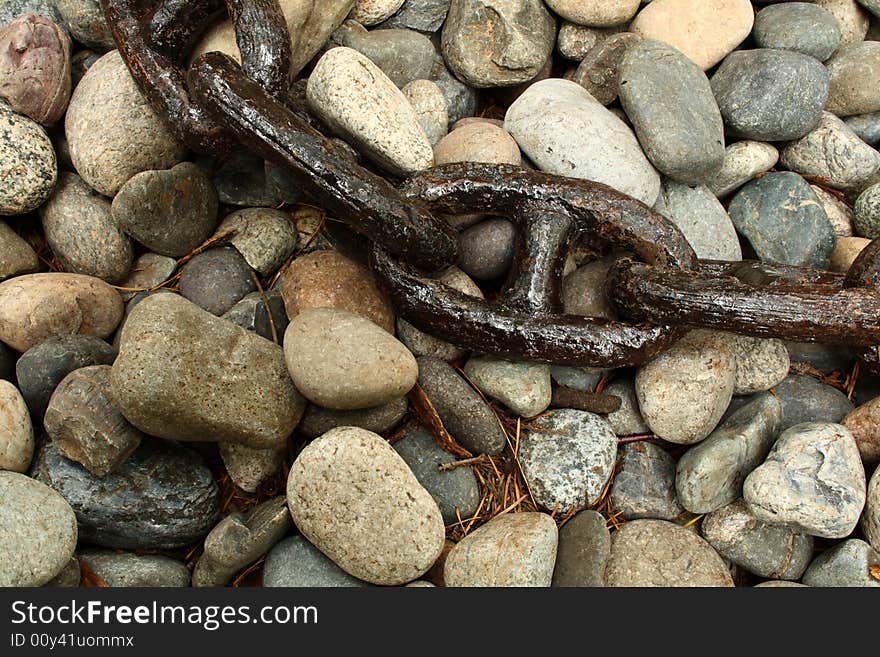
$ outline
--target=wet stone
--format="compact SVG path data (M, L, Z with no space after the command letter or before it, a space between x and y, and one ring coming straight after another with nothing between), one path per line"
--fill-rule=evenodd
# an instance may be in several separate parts
M465 273L477 280L486 281L496 280L506 275L513 261L515 246L516 230L513 224L506 219L492 218L484 221L463 231L459 238L461 253L458 265Z
M559 530L557 554L552 582L552 587L604 587L604 572L606 563L610 553L610 534L604 517L596 511L586 510L579 513L566 522Z

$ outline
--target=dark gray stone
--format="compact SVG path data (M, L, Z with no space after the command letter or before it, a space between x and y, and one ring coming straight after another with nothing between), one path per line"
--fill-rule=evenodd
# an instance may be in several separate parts
M368 583L353 577L340 568L302 536L297 535L282 540L270 551L266 560L263 573L263 586L270 587L302 588L309 587L369 587Z
M461 232L459 239L461 254L458 266L467 274L476 280L487 281L501 278L508 272L513 259L515 248L516 229L510 221L502 218L492 218L483 221Z
M733 198L728 208L729 214L738 232L748 240L759 259L765 262L827 268L836 239L833 227L820 200L807 182L798 174L790 172L779 172L767 174L745 185Z
M586 510L577 514L563 525L559 531L556 561L552 583L552 587L603 587L605 566L610 554L610 533L606 526L606 519L594 510Z
M711 85L726 125L731 135L762 141L784 141L800 138L818 125L822 111L828 97L829 77L825 67L814 57L786 50L758 49L736 51L727 56L712 78Z
M248 294L257 289L252 275L253 271L238 251L231 247L217 247L195 255L184 268L180 278L179 289L181 295L203 309L217 316L223 315Z
M616 99L621 88L619 81L619 70L624 56L630 48L641 41L641 37L632 33L624 32L618 34L614 34L602 39L586 53L572 76L571 80L582 86L597 100L604 105L609 105Z
M238 149L220 163L208 158L201 159L198 163L205 171L210 172L220 202L225 204L248 207L275 207L285 202L290 203L298 202L302 198L302 194L290 178L276 167L244 149Z
M805 422L839 422L856 407L841 391L810 376L794 374L789 376L773 389L776 397L782 404L783 415L780 431Z
M442 56L437 54L434 64L434 68L430 79L439 87L447 102L449 125L451 126L462 118L472 117L476 114L478 98L476 90L457 79L446 67Z
M383 27L406 28L423 32L436 32L443 26L452 0L406 0L401 8L389 19L379 26Z
M436 51L430 40L425 36L409 29L381 29L368 31L361 25L353 21L348 21L334 33L333 38L338 44L359 51L374 63L400 88L415 80L428 79L432 70Z
M757 45L762 48L770 48L796 51L816 58L821 61L828 59L838 47L842 36L840 26L835 16L820 6L806 2L788 2L764 8L757 13L753 30L753 36Z
M876 147L880 142L880 112L873 112L875 113L864 114L848 117L843 121L855 132L857 136L872 147Z
M283 337L289 322L281 295L277 287L262 294L258 291L246 295L221 317L232 322L269 340L273 340L272 325L279 345L283 342Z
M139 555L132 553L118 553L113 551L89 549L79 552L78 556L89 565L92 571L112 587L150 587L173 588L188 587L190 583L190 572L183 562L162 555L154 554Z
M76 335L50 338L27 351L16 362L16 376L19 387L31 413L37 420L42 420L52 394L57 386L70 372L83 367L94 365L111 365L115 360L117 353L116 349L97 337Z
M296 429L308 438L315 438L332 429L343 426L353 426L365 429L380 434L392 428L406 415L408 408L408 402L406 397L401 397L379 406L365 409L345 410L326 409L310 403Z
M58 492L73 508L78 522L79 540L105 547L137 549L170 549L188 545L204 537L215 523L220 507L219 490L210 471L197 453L171 443L154 439L145 441L121 466L116 472L102 478L96 477L76 463L63 457L58 449L50 443L44 443L34 461L33 476Z
M851 369L855 359L854 351L850 347L831 345L825 345L817 343L808 343L785 341L785 346L792 364L805 363L827 374L836 371L847 371Z
M506 436L495 415L483 399L457 371L445 361L436 358L422 357L417 360L419 367L419 383L433 406L448 432L467 449L476 454L499 454L506 446Z
M873 239L880 236L880 184L875 184L865 189L858 197L855 203L854 208L853 221L856 232L861 236Z
M479 505L480 497L480 488L471 468L467 466L441 471L439 467L456 461L456 457L438 446L429 432L423 427L415 425L407 428L404 437L394 443L393 447L410 468L418 481L432 496L439 507L445 524L450 524L471 518Z
M871 576L869 569L880 567L880 554L864 541L857 539L848 539L818 555L812 562L803 576L802 583L812 587L880 587L880 580Z
M625 445L620 449L618 461L619 470L615 476L610 492L612 507L625 520L649 518L667 520L673 520L685 512L677 500L675 487L676 465L675 460L663 448L649 442L638 442Z

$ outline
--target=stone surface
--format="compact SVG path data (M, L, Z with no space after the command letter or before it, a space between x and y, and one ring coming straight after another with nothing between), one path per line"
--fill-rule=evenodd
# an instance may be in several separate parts
M178 295L157 293L135 306L122 330L118 357L112 370L110 399L131 423L150 435L177 440L235 442L258 448L273 447L286 441L304 411L305 403L288 376L281 347L200 309Z
M868 187L859 195L854 206L853 213L853 222L855 230L858 234L868 238L873 239L880 236L880 184L876 184Z
M875 112L871 113L846 117L844 120L850 127L860 138L871 146L876 147L880 141L880 112Z
M508 219L498 218L490 218L466 229L459 235L460 255L458 266L468 275L477 280L488 281L499 279L506 275L510 268L515 254L517 232L515 227Z
M758 519L750 511L744 501L738 500L707 515L702 521L701 532L706 541L723 557L750 572L761 577L796 580L800 578L813 556L813 537L802 533L784 525L769 524Z
M604 572L606 563L610 553L610 534L606 526L606 519L594 510L585 510L572 517L559 529L557 553L552 581L552 587L604 587Z
M287 488L288 505L295 524L305 537L348 573L372 583L390 585L405 583L418 578L429 569L439 555L444 542L444 525L438 506L394 449L377 434L353 427L343 427L330 431L308 445L300 454L290 470Z
M251 448L244 445L232 443L218 443L218 450L227 472L238 487L250 493L256 492L261 485L280 470L287 452L287 444L265 449Z
M216 522L221 502L218 488L210 471L196 452L159 440L147 440L113 473L104 477L96 477L76 463L65 458L52 443L45 443L37 453L32 475L58 492L70 505L76 514L81 541L105 547L139 549L171 549L190 544L202 538Z
M284 203L296 203L302 200L300 188L277 167L246 150L233 151L226 159L199 158L197 164L205 171L210 174L220 202L237 206L274 208Z
M398 424L408 411L408 401L406 397L399 397L379 406L364 409L346 410L333 410L310 404L297 428L297 430L308 438L315 438L332 429L344 426L355 426L376 433L380 434L391 429Z
M43 128L34 121L11 110L5 102L0 101L0 163L0 178L5 182L0 191L0 216L25 214L35 209L49 197L56 183L57 177L57 162L55 152L51 141Z
M865 41L842 47L828 60L827 65L830 82L827 111L840 116L847 116L870 113L880 110L880 92L874 83L880 73L880 41Z
M732 587L733 582L727 568L719 555L708 543L693 532L667 521L643 519L626 523L612 535L610 556L605 571L606 585L618 587Z
M56 7L62 18L64 24L69 30L76 41L88 47L102 51L115 48L113 37L104 15L100 0L55 0Z
M813 587L867 587L876 588L880 587L880 580L870 574L871 569L876 570L880 565L880 554L864 541L857 539L848 539L818 555L810 564L802 579L805 585Z
M469 534L452 548L446 560L444 570L445 585L449 587L547 587L551 585L558 544L558 533L555 522L549 515L535 512L522 512L497 516Z
M837 196L817 185L811 183L811 187L816 194L825 209L827 215L838 238L838 242L840 237L849 237L853 235L853 210L846 202Z
M741 247L733 224L727 212L709 188L704 185L692 186L665 179L655 209L668 218L680 229L699 258L722 260L742 260Z
M42 586L57 588L74 588L79 586L81 581L81 570L79 561L74 555L57 575Z
M875 550L880 551L880 467L876 467L868 485L866 503L861 523L861 527L867 540Z
M340 45L354 49L366 56L398 87L402 89L408 84L416 80L427 80L432 70L436 51L433 44L426 36L409 29L380 29L368 31L361 25L353 21L347 21L333 34L333 40Z
M843 392L810 376L794 374L787 377L772 390L783 406L783 417L780 431L805 422L840 422L855 407Z
M262 293L256 291L246 295L228 311L221 317L266 339L280 344L289 323L287 317L280 291L276 288Z
M743 487L743 496L751 511L758 519L772 523L785 523L813 535L828 538L843 538L850 534L857 524L865 503L866 491L865 471L854 439L847 429L841 425L825 422L800 424L785 430L774 445L763 464L757 468L747 477Z
M77 543L77 528L76 519L70 505L57 493L42 483L19 473L0 471L0 538L0 586L30 587L43 585L57 575L69 562Z
M413 107L420 125L432 146L436 146L439 141L447 134L449 122L448 105L445 97L439 87L433 82L427 79L417 79L406 84L402 89L404 95Z
M267 276L277 271L293 253L297 244L297 232L287 213L267 208L249 208L233 212L226 216L217 228L215 235L228 235L228 242L237 249L250 266L261 274Z
M150 554L120 553L107 550L88 549L79 552L77 556L87 563L94 573L112 587L150 587L173 588L188 587L190 583L190 571L183 562L158 554Z
M522 160L519 148L515 140L503 128L485 121L477 121L456 127L436 145L434 150L435 162L437 166L445 164L461 162L475 162L520 165Z
M564 277L562 294L564 311L569 314L595 317L616 318L616 313L608 302L604 284L609 270L614 260L610 258L603 258L584 264Z
M399 11L382 25L386 27L401 27L426 32L435 32L439 30L446 18L451 0L405 0Z
M610 35L618 32L620 27L606 28L596 28L579 25L563 20L557 35L556 50L564 58L578 62L584 59L588 52L603 41Z
M758 141L744 140L729 145L725 150L725 156L721 169L706 182L708 188L719 198L726 196L754 178L758 174L766 172L776 164L779 158L779 152L773 145Z
M32 247L22 238L4 221L0 221L0 282L15 276L39 271L40 263Z
M477 90L463 83L449 71L441 55L437 53L433 70L430 79L439 87L447 102L450 126L460 119L473 116L477 109Z
M789 2L769 6L761 10L756 14L753 35L758 47L791 50L814 57L822 62L828 59L839 46L842 34L839 23L832 14L820 6L806 2Z
M790 358L784 343L779 339L756 338L731 333L729 337L737 365L734 395L745 395L768 390L782 382L788 374L790 367Z
M298 535L286 538L275 545L268 554L263 571L263 586L268 587L288 587L292 588L315 587L368 587L367 583L348 574L322 553L303 537Z
M34 432L27 406L19 390L11 383L5 380L0 380L0 471L26 472L30 465L34 449Z
M19 15L27 13L32 13L48 17L54 21L60 22L61 18L56 5L56 0L5 0L0 7L0 25L4 25Z
M615 513L621 513L620 517L626 520L648 519L674 520L685 512L677 499L675 486L676 468L675 459L660 446L647 442L638 442L625 445L620 449L618 468L610 492L611 500Z
M384 21L391 17L403 5L403 0L356 0L355 5L348 17L356 21L365 26L370 26L375 25Z
M866 238L854 237L838 237L835 247L830 259L829 268L832 271L843 273L847 272L854 261L861 251L870 244L871 240Z
M638 35L628 32L621 33L604 36L585 54L570 79L586 89L591 95L603 105L608 105L617 99L619 92L622 88L620 81L621 64L629 49L642 41Z
M616 396L621 399L621 406L618 410L608 414L606 418L612 428L618 436L625 436L648 433L650 430L642 417L638 404L633 378L615 380L605 388L604 393Z
M847 414L841 422L853 435L863 460L867 464L874 464L880 461L880 396L858 407Z
M858 0L815 0L816 4L830 12L838 22L841 32L840 46L844 46L860 42L865 38L869 27L869 15L858 2Z
M464 367L464 372L472 384L485 394L501 402L515 413L523 417L533 417L544 411L549 406L552 395L550 369L548 365L518 361L514 361L486 356L475 356L470 358Z
M119 288L130 288L126 290L119 290L125 302L129 300L139 291L148 290L168 280L174 273L177 267L176 259L154 253L147 252L135 259L127 275L119 284Z
M537 167L546 172L604 183L649 205L654 203L660 188L659 176L642 151L633 132L624 122L604 107L579 85L566 80L549 79L533 84L508 109L505 120L505 127L515 139L522 150Z
M197 254L187 263L182 272L179 283L179 291L182 296L213 315L220 316L227 312L246 295L256 290L256 285L252 276L252 270L238 251L231 247L215 247Z

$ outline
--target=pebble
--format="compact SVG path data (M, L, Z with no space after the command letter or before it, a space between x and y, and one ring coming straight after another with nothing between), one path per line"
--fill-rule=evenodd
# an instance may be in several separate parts
M356 0L355 5L349 15L350 19L357 21L365 26L373 26L386 20L399 10L403 3L403 0Z
M38 450L32 475L58 492L70 505L76 514L81 541L104 547L135 549L171 549L190 544L204 537L216 522L221 502L218 487L210 471L197 453L169 442L146 439L115 472L103 477L96 477L76 463L65 458L51 442L47 442Z
M11 382L4 380L0 380L0 471L26 472L30 465L34 450L34 432L27 406L19 390Z
M851 237L853 233L853 209L838 197L822 188L817 185L811 184L811 187L821 202L831 223L839 243L839 238L844 237Z
M314 308L300 313L293 318L285 334L284 349L288 370L297 389L311 402L329 409L346 410L369 408L389 402L406 394L416 382L418 371L416 360L403 344L368 319L350 312L333 308Z
M355 426L376 433L381 434L395 427L406 414L409 408L407 397L400 397L378 406L364 409L346 410L333 410L310 404L297 428L298 432L309 438L315 438L334 428L345 426Z
M606 519L599 513L592 510L584 510L574 516L559 529L557 553L552 581L552 587L604 587L604 571L610 552L610 533L606 526Z
M269 448L261 449L233 443L218 443L218 451L228 474L238 487L252 494L268 479L279 472L287 452L287 444Z
M77 541L77 528L76 519L70 505L57 493L42 483L17 472L0 471L0 523L0 587L29 587L40 586L50 581L67 565L73 554Z
M18 351L23 352L51 337L62 335L80 334L104 337L110 335L119 323L123 313L123 303L117 291L97 278L77 274L63 273L38 273L19 276L0 283L0 340Z
M389 19L382 25L386 27L400 27L431 33L439 31L445 20L452 0L405 0L401 8Z
M764 462L747 477L743 487L743 496L754 516L766 522L788 524L812 535L827 538L845 538L856 527L866 500L865 472L854 438L844 426L827 422L797 424L781 434Z
M439 87L433 82L427 79L417 79L405 85L402 89L404 95L413 107L416 113L419 123L429 140L432 146L436 146L441 139L447 135L449 122L448 105L445 97Z
M654 360L638 369L635 380L635 387L640 409L645 422L657 436L674 443L689 444L701 441L715 428L732 398L736 374L736 361L728 340L722 334L699 330L691 332Z
M441 448L435 441L431 434L422 426L416 425L408 428L401 439L393 444L394 449L412 471L418 481L432 497L439 507L444 523L450 524L471 518L477 510L480 502L480 488L472 469L468 467L460 467L445 471L439 470L442 466L457 461L456 457Z
M506 114L505 127L515 139L522 150L537 167L546 172L604 183L649 205L656 200L660 187L659 175L645 156L633 132L624 122L603 106L578 84L563 79L547 79L532 85L511 105Z
M550 369L548 365L523 361L515 361L487 356L475 356L470 358L464 367L464 372L470 382L486 395L498 400L516 414L526 418L535 416L546 410L550 403L552 395Z
M65 120L65 132L70 149L70 154L78 174L95 190L106 196L115 196L125 182L138 173L149 170L165 169L182 160L186 152L185 146L176 139L166 121L154 112L140 91L118 52L113 50L103 56L89 68L72 94Z
M517 232L515 227L508 219L498 218L490 218L466 229L459 235L460 255L458 265L462 271L474 279L482 281L490 281L503 278L509 270L515 254Z
M5 222L0 219L0 282L12 277L38 271L40 264L35 252L28 242L22 238Z
M247 208L233 212L226 216L217 228L214 236L227 235L228 241L243 257L247 264L262 275L267 276L277 271L294 252L297 244L297 232L287 213L267 208Z
M112 369L110 398L128 420L145 433L172 440L235 442L256 448L266 448L283 444L301 417L305 403L288 376L281 347L200 309L192 303L175 294L166 293L149 296L134 307L122 331L118 356Z
M823 268L827 267L835 242L834 230L820 201L804 178L794 172L777 172L767 174L740 189L729 204L728 212L737 230L751 245L760 260L764 262Z
M60 14L64 24L69 30L76 41L88 47L103 51L115 48L115 42L103 11L100 0L54 0L57 10Z
M780 431L785 430L797 424L808 422L841 422L855 407L843 392L810 376L794 374L785 378L781 383L774 387L775 396L783 404L783 417Z
M128 290L119 289L124 301L130 300L138 291L148 290L170 279L176 270L177 266L176 260L172 258L153 253L148 251L135 259L127 275L119 284L119 288L129 288Z
M0 99L0 177L4 182L0 192L0 215L21 215L32 211L42 204L50 195L57 181L57 162L52 143L44 129L34 121L11 110L4 102Z
M757 338L734 334L730 334L729 338L737 364L737 371L734 390L734 395L746 395L771 389L785 379L790 369L790 359L784 343L777 339Z
M616 33L620 28L596 28L579 25L563 20L557 35L556 51L566 59L580 62L587 54L591 50L611 34Z
M732 135L760 141L785 141L801 138L819 125L828 95L828 72L815 58L791 51L768 49L738 51L730 54L711 78L711 84L728 132ZM779 107L784 107L788 111L780 112Z
M749 0L655 0L642 9L629 26L631 31L647 39L658 39L678 49L704 70L711 68L737 47L751 32L754 21L753 9Z
M530 512L521 512L497 516L488 522L470 533L453 547L447 558L444 569L445 586L450 587L547 587L551 586L558 545L558 530L552 517L544 513Z
M265 554L292 529L292 523L288 509L286 497L281 495L257 504L244 513L235 512L228 515L205 537L204 552L195 565L192 576L192 587L214 587L225 586L239 570L248 566Z
M628 51L642 40L639 36L629 32L622 32L604 37L585 54L570 79L583 87L597 100L603 105L607 106L616 100L620 91L623 87L620 83L620 72L622 60Z
M857 539L848 539L823 552L814 559L805 573L802 580L805 585L813 587L880 587L880 580L871 575L871 570L880 567L880 554L864 541Z
M684 514L684 509L677 500L675 486L676 466L675 459L660 446L648 442L638 442L625 445L621 448L617 471L610 492L611 500L615 513L619 513L621 518L628 520L648 518L667 520L673 520Z
M361 25L352 21L346 21L341 28L334 33L334 39L339 45L357 50L371 60L395 85L401 89L411 82L428 78L432 70L436 51L431 41L425 36L409 29L380 29L368 31Z
M875 148L880 143L880 112L873 112L873 113L850 116L844 119L847 125L864 141Z
M384 73L365 56L353 49L341 47L330 50L320 59L308 81L307 96L310 109L337 134L350 141L366 156L388 172L400 176L408 176L433 166L433 150L413 108L404 95Z
M815 0L815 4L827 10L837 19L841 32L840 47L860 42L865 39L869 26L869 15L856 0Z
M448 15L442 31L442 52L447 65L463 83L475 88L515 86L535 78L552 54L556 33L555 21L541 0L510 0L500 3L484 0L452 0Z
M218 203L217 195L209 178L198 166L189 162L183 162L169 169L138 172L121 186L111 205L113 217L124 231L150 250L162 255L178 258L188 254L211 236L217 221Z
M550 412L534 422L532 427L523 432L519 453L519 460L531 494L538 505L552 512L563 514L584 509L599 499L614 468L617 449L617 438L610 426L602 417L592 413L570 409L562 409Z
M686 183L699 183L721 169L725 153L723 122L708 79L700 68L674 47L656 40L642 40L628 48L621 61L619 73L620 100L647 157L659 171L676 181Z
M394 311L387 298L378 288L370 271L358 263L333 250L324 250L298 256L286 270L281 292L289 319L293 320L302 312L316 308L331 308L356 314L370 320L391 334L394 329Z
M416 478L405 462L384 439L374 433L353 427L342 427L329 431L305 447L291 467L287 487L288 505L295 524L305 537L349 574L375 584L396 585L415 580L428 571L441 552L445 536L443 521L437 504Z
M247 294L221 317L266 339L280 344L289 322L286 313L280 291L276 288L262 293L258 291Z
M45 16L56 22L60 22L61 18L56 5L57 0L5 0L0 6L0 25L4 25L12 20L19 15L27 13L31 13Z
M278 543L269 551L263 570L263 586L268 587L300 588L327 587L368 587L367 583L348 574L322 553L301 535L287 537Z
M47 126L55 124L62 116L67 106L71 90L71 76L70 59L71 41L65 30L47 17L26 13L0 28L0 94L15 111Z
M806 2L788 2L770 6L760 10L756 15L753 36L758 47L790 50L811 56L821 61L827 60L839 46L842 35L839 22L832 14L820 6Z
M586 3L575 0L547 0L546 4L563 19L581 25L601 27L614 26L627 22L637 13L640 4L639 0L604 0L600 2Z
M616 318L616 313L609 303L605 292L604 285L608 272L613 262L613 258L602 258L582 265L564 277L562 294L564 311L569 314L593 317Z
M828 61L826 65L830 79L829 95L826 110L839 116L848 116L871 113L880 110L880 94L875 83L880 73L880 41L865 41L855 44L841 47Z
M43 586L57 588L75 588L79 586L81 581L81 572L80 563L74 555L68 562L68 563L59 573Z
M185 563L160 554L149 554L121 553L107 550L89 549L78 552L79 558L86 562L93 572L111 587L185 588L190 586L190 572Z
M485 121L474 121L455 128L433 148L436 166L461 162L472 162L521 165L522 161L521 153L516 141L504 128Z
M437 53L432 74L430 78L440 89L447 101L450 126L462 118L475 116L477 109L477 91L458 80L447 68L441 55Z
M213 315L220 316L227 312L246 295L257 290L252 273L253 271L238 251L231 247L215 247L195 255L186 265L182 272L179 283L179 289L182 296Z
M773 145L759 141L743 140L729 145L725 150L724 160L721 169L705 183L717 198L723 198L757 176L775 166L779 158L779 152Z
M300 188L277 167L246 150L238 150L232 152L226 160L199 159L199 166L210 175L220 202L225 204L249 207L276 207L284 203L296 203L302 200Z
M417 359L419 370L419 383L447 431L463 446L474 454L499 454L507 444L506 436L496 416L483 399L455 369L443 360L427 357Z
M846 273L856 258L862 250L869 245L872 240L858 237L838 237L835 247L830 259L829 270L842 273Z
M880 184L875 184L868 187L860 193L855 203L853 210L853 222L855 230L859 235L872 239L880 236Z
M628 436L642 434L650 432L642 417L638 404L634 382L630 377L614 381L605 388L604 393L616 396L621 400L621 406L618 410L608 414L606 418L617 436Z
M642 519L625 523L611 536L611 550L605 573L606 586L619 587L733 587L733 581L723 560L709 544L695 533L673 523L662 520Z
M762 577L787 580L798 580L809 564L813 554L813 537L802 533L784 525L770 524L761 521L752 514L744 501L740 499L709 514L702 521L701 532L706 541L723 557L749 572Z
M65 271L96 277L111 283L118 283L131 271L134 255L131 241L122 231L112 216L110 201L93 190L76 174L64 172L60 175L54 191L47 201L39 210L45 236L53 252L59 259Z
M876 467L868 485L866 504L861 522L861 527L866 538L874 549L880 552L880 467Z
M699 258L732 261L742 260L742 251L736 231L729 215L713 192L704 185L693 186L666 179L663 183L655 208L659 212L672 221L681 231Z
M593 392L606 371L601 369L551 365L551 378L558 384L575 390L587 392Z
M855 440L864 463L874 464L880 461L880 396L859 406L847 414L841 422L851 433Z

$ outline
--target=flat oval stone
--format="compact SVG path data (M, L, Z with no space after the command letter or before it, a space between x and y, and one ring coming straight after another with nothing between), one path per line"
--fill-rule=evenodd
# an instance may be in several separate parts
M814 559L805 573L802 580L805 585L813 587L865 587L876 588L880 587L880 581L873 574L880 566L880 554L864 541L857 539L848 539L823 552Z
M706 182L709 189L719 198L726 196L754 178L758 174L766 172L778 162L779 152L773 145L758 141L744 140L729 145L725 150L724 161L720 170Z
M78 555L93 571L111 587L143 587L178 588L190 586L190 572L185 563L160 554L146 554L122 553L106 550L89 549L80 551Z
M778 385L774 387L775 396L780 400L783 406L783 418L780 430L784 430L803 422L841 422L848 413L854 409L854 405L843 392L810 376L794 374L787 377Z
M861 192L856 200L853 211L853 222L855 230L858 234L872 239L880 235L880 184L875 184L868 187Z
M880 467L875 469L868 485L866 503L861 522L861 527L867 540L875 550L880 551Z
M477 121L456 127L437 144L434 149L435 164L439 166L445 164L461 162L475 162L501 164L521 164L522 159L518 144L504 128L485 121Z
M699 258L719 260L742 260L741 247L733 224L729 215L713 193L704 185L692 186L667 179L663 184L655 208L659 212L668 218L681 230L688 242L694 249Z
M332 587L343 587L356 588L369 587L367 583L348 574L322 553L301 535L287 537L278 543L269 551L263 570L263 586L268 587L282 587L286 588L315 587L327 588Z
M606 520L598 511L586 510L577 514L565 523L559 530L557 552L552 582L552 587L604 587L604 571L610 551L610 533L606 526Z
M121 332L119 355L114 364L111 376L110 398L130 423L150 435L176 440L234 442L257 448L266 448L285 443L304 411L305 403L288 376L281 347L201 309L178 295L165 293L149 296L134 307Z
M552 517L547 514L534 512L501 514L470 533L453 547L446 560L444 568L445 586L450 587L547 587L551 585L558 544L558 530Z
M611 553L605 571L606 585L618 587L733 587L733 581L721 557L706 541L693 532L667 521L646 519L627 522L611 535Z
M840 45L842 33L835 16L820 6L806 2L788 2L770 6L760 10L756 15L753 36L758 47L791 50L811 56L821 61L828 59Z
M56 183L57 177L57 161L52 142L42 127L28 118L14 112L4 102L0 101L0 132L4 137L0 142L0 178L5 182L0 189L0 215L20 215L36 210L49 196Z
M112 333L122 318L123 304L118 292L100 279L84 275L52 272L23 275L0 283L0 339L18 351L23 352L51 337L76 334L106 337Z
M216 247L197 254L185 266L180 277L179 290L181 295L201 308L217 316L223 315L248 294L257 290L253 275L253 271L238 251L231 247Z
M866 499L866 482L864 469L854 438L844 426L825 422L797 424L782 433L763 463L748 476L743 487L743 496L751 511L757 518L766 522L789 524L811 535L829 538L843 538L849 535L857 525Z
M349 574L375 584L394 585L412 581L427 572L441 552L445 538L443 521L437 504L421 485L403 460L386 441L376 434L353 427L343 427L330 431L308 445L292 465L287 483L287 500L294 523L306 538Z
M34 450L34 434L30 416L26 403L18 389L12 383L0 379L0 471L26 472L30 465Z
M362 316L332 308L314 308L300 313L293 318L285 334L284 349L288 370L297 388L309 401L326 408L344 410L374 407L403 396L414 386L418 375L418 366L412 354L390 334Z
M466 274L477 280L491 281L503 278L509 271L515 255L517 230L514 225L506 219L497 217L484 220L459 233L460 256L458 265Z
M514 361L486 356L475 356L470 358L464 367L464 372L472 384L487 396L497 399L515 413L523 417L533 417L543 412L549 406L552 396L552 386L549 365L522 361Z
M171 549L190 544L204 537L216 522L220 507L220 493L211 473L197 453L169 442L147 439L115 472L103 477L96 477L76 463L65 458L51 442L45 443L39 451L33 469L34 477L57 491L73 508L79 528L79 536L82 541L105 547L135 549Z
M397 425L400 420L405 416L409 408L407 397L400 397L389 402L372 408L349 410L333 410L310 404L297 428L298 432L309 438L315 438L332 429L343 426L355 426L376 433L381 434Z
M409 29L379 29L368 31L350 19L334 33L333 38L339 45L351 48L363 54L382 70L395 85L402 89L408 84L416 80L427 80L431 73L436 52L433 43L424 35Z
M853 435L863 460L867 464L873 464L880 461L880 397L876 397L848 413L841 422Z
M880 43L873 41L865 41L840 47L827 63L827 67L830 78L830 87L826 110L839 116L849 116L880 111L880 94L875 83L880 72Z
M673 521L685 512L676 497L675 480L676 463L674 458L661 447L649 442L637 442L625 445L620 449L618 462L619 466L610 490L611 501L614 509L625 520L649 518Z
M29 587L40 586L51 580L66 566L73 555L77 540L77 526L74 512L64 498L46 485L22 474L0 470L0 537L0 587Z
M248 208L230 213L218 226L215 236L228 235L228 242L238 250L250 266L264 276L275 273L293 253L297 244L297 232L287 213L269 208Z
M439 30L446 18L451 0L405 0L402 7L383 25L389 27L402 27L429 33Z

